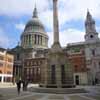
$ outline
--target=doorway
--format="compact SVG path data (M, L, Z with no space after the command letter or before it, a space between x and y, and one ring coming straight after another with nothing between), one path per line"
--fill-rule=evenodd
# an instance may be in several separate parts
M75 77L75 81L76 85L79 85L79 75L76 75Z

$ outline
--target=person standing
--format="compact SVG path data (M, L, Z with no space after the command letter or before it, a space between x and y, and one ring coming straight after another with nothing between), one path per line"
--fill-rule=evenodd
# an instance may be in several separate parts
M20 94L21 86L21 81L20 79L17 83L17 88L18 96Z
M23 91L27 91L28 82L29 81L25 80L23 82Z

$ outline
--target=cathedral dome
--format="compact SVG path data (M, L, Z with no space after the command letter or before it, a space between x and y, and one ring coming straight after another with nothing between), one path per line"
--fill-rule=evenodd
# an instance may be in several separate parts
M25 27L24 31L21 36L21 44L23 48L47 48L48 46L48 35L46 33L43 25L39 19L37 14L37 10L36 7L35 7L32 18L28 21Z
M32 26L34 27L35 26L43 28L45 27L43 25L38 18L33 18L29 21L28 22L26 25L26 28Z
M33 16L27 23L24 30L24 33L33 32L40 32L44 34L46 33L43 25L39 19L37 15L37 9L35 7L33 14Z

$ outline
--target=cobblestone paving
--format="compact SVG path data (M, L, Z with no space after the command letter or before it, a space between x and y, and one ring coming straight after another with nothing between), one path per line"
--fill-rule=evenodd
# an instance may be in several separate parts
M27 92L29 91L25 92L21 91L21 93L22 94L18 95L15 87L11 88L3 88L5 89L0 88L0 92L1 96L0 94L0 100L100 100L100 91L97 92L96 89L94 92L91 88L90 90L92 91L88 93L84 93L82 94L83 93L77 94L55 94L41 93Z

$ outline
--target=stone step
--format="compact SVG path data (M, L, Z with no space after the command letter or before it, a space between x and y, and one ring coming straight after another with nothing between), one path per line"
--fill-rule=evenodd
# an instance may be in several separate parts
M87 93L89 91L87 91L83 88L43 88L37 87L39 88L32 87L28 89L30 90L29 91L33 92L42 93L48 93L61 94L67 94L80 93Z

